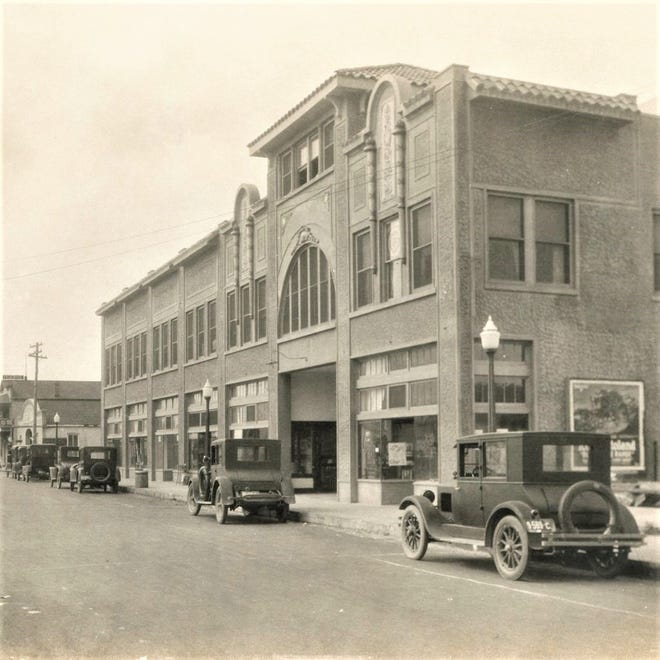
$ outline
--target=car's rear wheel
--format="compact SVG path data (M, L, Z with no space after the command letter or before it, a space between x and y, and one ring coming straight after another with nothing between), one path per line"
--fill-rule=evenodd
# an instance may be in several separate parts
M288 519L289 511L289 504L285 502L278 504L276 511L276 516L278 521L282 523L286 523Z
M216 489L214 501L215 510L215 514L218 524L226 524L229 509L228 505L222 503L222 497L221 493L220 488Z
M414 505L410 505L405 509L401 523L402 545L405 555L409 558L416 560L422 559L426 552L428 547L428 535L421 512L418 507Z
M187 506L188 510L191 515L195 516L199 514L201 508L201 504L197 503L195 498L194 493L193 483L191 482L188 487L187 500Z
M611 579L620 574L627 564L628 554L628 550L622 550L616 555L612 549L601 549L587 552L587 560L591 568L599 577Z
M493 541L493 557L495 565L500 575L506 579L517 580L521 578L527 569L529 561L529 545L527 533L521 522L515 516L509 515L501 519L495 529Z

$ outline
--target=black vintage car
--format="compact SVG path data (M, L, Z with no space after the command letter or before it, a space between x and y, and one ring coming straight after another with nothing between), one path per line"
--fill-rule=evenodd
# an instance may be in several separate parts
M69 482L70 478L70 470L72 465L78 462L79 458L79 451L78 447L68 446L60 446L57 450L57 456L55 468L55 479L51 478L51 487L53 487L56 482L58 489L61 488L63 482Z
M548 554L565 558L578 554L583 555L597 574L603 577L614 577L624 566L631 548L643 545L643 538L630 511L618 502L610 487L610 439L607 435L569 432L513 432L484 434L461 438L457 442L457 461L456 484L438 487L438 504L432 491L404 498L400 505L402 512L401 528L403 551L410 559L423 559L430 541L490 551L499 574L506 579L517 580L523 576L532 558Z
M280 522L287 522L289 505L295 501L293 488L290 478L281 473L281 445L277 439L231 439L217 440L212 443L210 461L207 456L205 463L191 480L188 487L187 506L191 515L197 515L203 505L214 505L217 522L224 525L229 512L240 508L244 514L263 513L274 513Z
M113 492L117 493L119 489L120 471L117 465L117 448L104 446L88 446L79 449L79 460L70 467L70 489L82 493L85 487L91 488L95 487L102 488L105 492L109 486Z
M33 444L28 446L27 464L23 464L23 471L26 481L30 481L31 478L42 479L48 479L50 476L50 468L55 465L57 454L57 444L45 443L43 444Z

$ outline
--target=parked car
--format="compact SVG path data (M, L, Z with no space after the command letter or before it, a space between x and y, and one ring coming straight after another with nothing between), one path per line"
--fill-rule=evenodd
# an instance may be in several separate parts
M57 458L57 444L45 443L43 444L33 444L28 446L27 464L23 464L23 471L26 481L30 481L31 478L44 479L48 479L50 475L50 468L54 466Z
M58 489L61 488L63 482L69 482L70 478L70 470L72 465L78 462L79 458L79 451L78 447L68 446L60 446L57 450L57 455L54 478L51 478L51 487L53 487L56 482Z
M516 581L523 576L531 558L544 555L571 557L577 554L584 555L592 568L600 577L615 577L624 566L631 548L643 545L643 538L633 517L626 507L620 504L610 488L610 439L607 435L570 432L513 432L483 434L460 438L457 442L457 459L456 484L438 487L438 505L431 490L419 496L408 496L402 500L401 536L404 553L411 559L422 560L431 541L490 551L500 576Z
M79 448L79 461L70 466L70 489L81 493L85 487L101 487L105 492L109 486L114 493L118 493L119 483L121 478L119 469L117 465L117 448L105 446L90 446Z
M287 522L289 505L295 501L292 483L289 477L282 474L281 465L281 445L277 439L239 439L233 438L216 440L211 444L211 458L205 457L205 463L192 478L188 487L187 504L190 514L197 515L203 505L214 505L217 522L224 525L229 512L240 508L245 514L256 513L274 513L280 522Z

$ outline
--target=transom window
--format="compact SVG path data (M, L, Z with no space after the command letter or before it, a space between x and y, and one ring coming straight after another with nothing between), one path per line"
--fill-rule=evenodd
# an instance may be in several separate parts
M292 261L282 291L280 315L280 336L334 320L335 316L335 294L334 285L325 255L316 245L308 245L300 249Z
M569 202L521 196L488 194L488 274L490 280L517 282L532 284L570 285L572 281L573 242L572 207Z
M322 172L334 165L334 121L330 120L309 134L292 148L282 153L279 160L280 170L280 197L288 194L294 189L304 185L315 178Z

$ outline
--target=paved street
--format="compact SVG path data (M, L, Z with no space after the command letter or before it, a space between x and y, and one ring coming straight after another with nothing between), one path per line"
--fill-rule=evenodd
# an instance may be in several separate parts
M182 503L132 495L50 489L48 482L28 484L0 477L2 551L0 598L2 657L54 656L141 657L304 655L430 657L657 657L657 583L649 577L625 576L610 583L586 571L564 569L553 564L535 565L527 580L515 583L500 580L488 557L431 548L424 562L406 561L396 542L350 535L321 527L231 516L228 525L219 527L209 509L192 518Z

